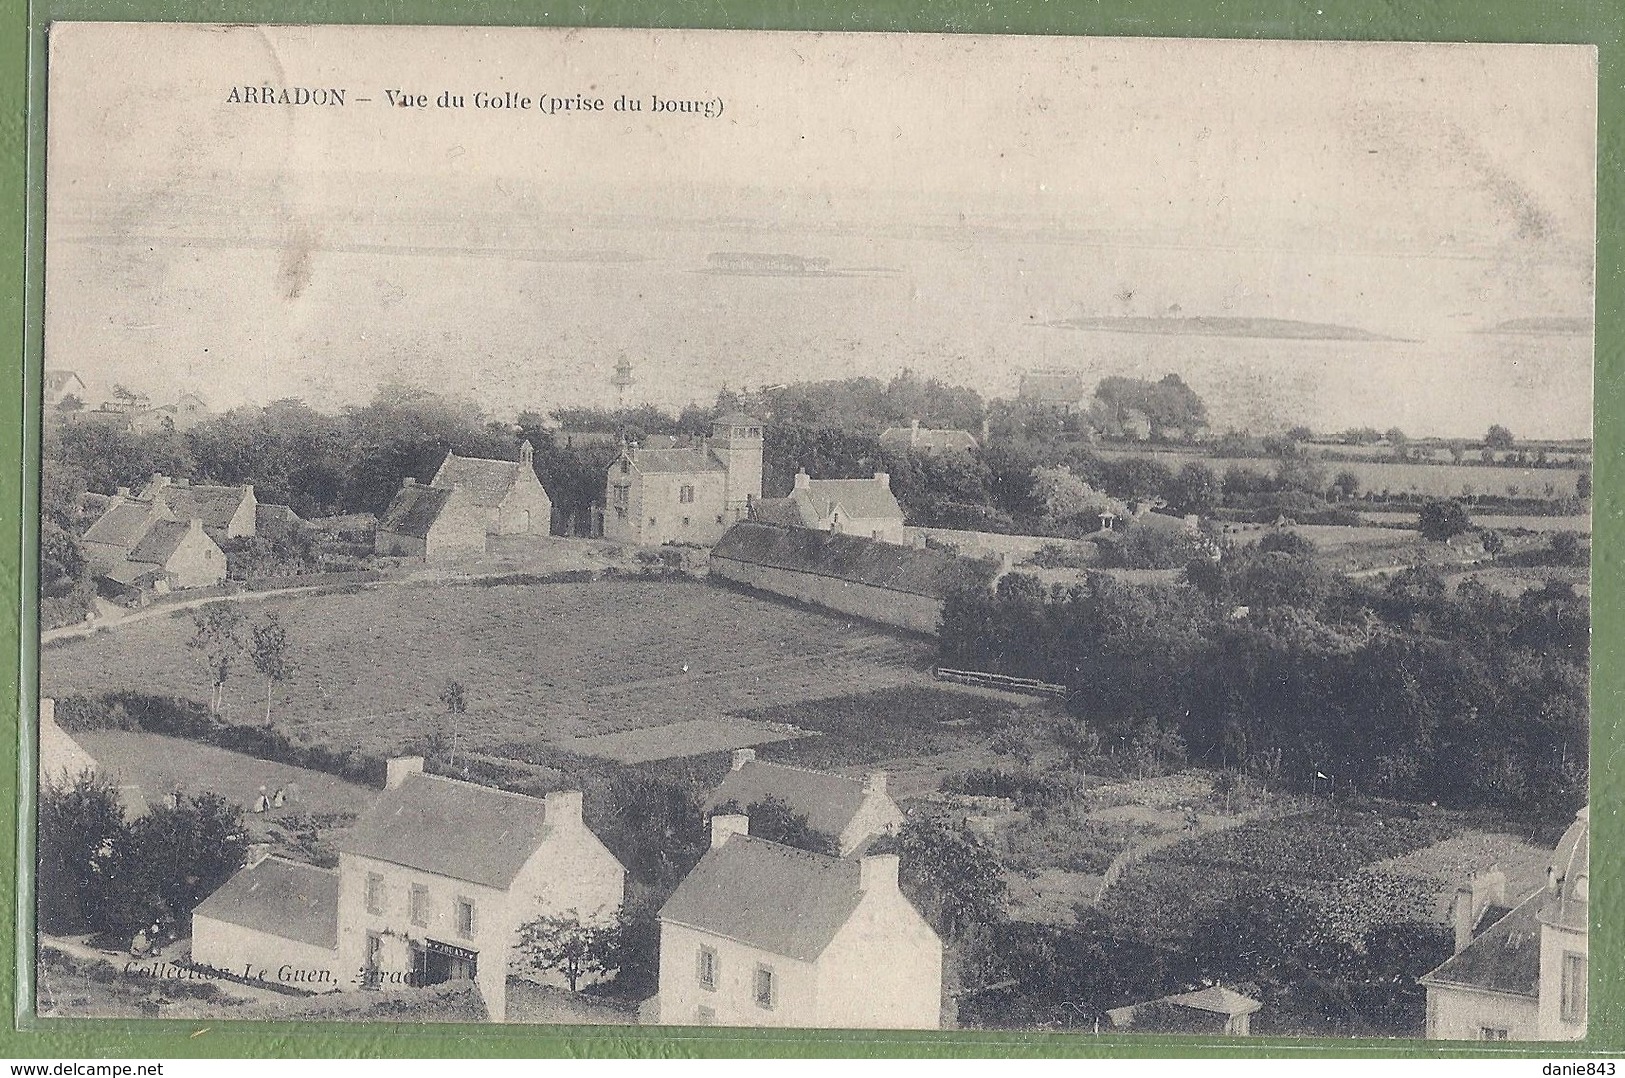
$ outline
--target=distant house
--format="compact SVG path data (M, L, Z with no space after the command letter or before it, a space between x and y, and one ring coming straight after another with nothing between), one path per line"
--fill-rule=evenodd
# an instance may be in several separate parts
M176 519L197 519L216 542L255 536L257 531L258 504L252 484L235 485L193 484L186 479L172 478L162 473L154 473L138 497L145 500L162 502Z
M989 589L1001 571L999 563L824 531L747 522L733 526L711 552L708 570L717 577L759 590L921 633L937 633L946 599L958 589Z
M887 791L887 772L875 771L862 780L756 760L754 749L740 749L733 752L731 771L707 799L707 811L731 802L746 810L772 796L784 801L792 812L806 817L810 827L837 840L839 855L848 856L876 836L894 834L904 821L902 812Z
M750 506L762 497L763 428L760 419L734 412L714 420L710 437L693 446L655 449L626 445L606 476L603 536L610 540L647 545L675 542L708 546L716 542L731 525L748 517Z
M1086 383L1083 375L1077 371L1049 369L1022 372L1018 392L1018 401L1026 407L1069 415L1088 411L1093 391Z
M1155 1000L1113 1009L1106 1014L1117 1029L1140 1029L1146 1032L1165 1032L1235 1036L1249 1036L1251 1016L1263 1006L1259 1001L1228 988L1214 986L1169 996Z
M41 790L51 786L71 785L87 772L114 783L119 800L123 807L127 818L133 819L146 814L148 806L140 786L131 784L117 784L116 776L110 776L88 752L56 722L54 698L42 697L39 701L39 766L38 779Z
M968 432L961 430L935 430L922 427L918 420L913 420L908 428L895 427L884 430L878 440L883 447L905 450L927 456L936 456L944 453L969 451L978 448L978 440Z
M126 493L109 498L106 508L80 539L91 572L105 588L118 595L208 586L225 580L226 556L198 517L178 518L163 500L131 497Z
M86 384L74 370L48 370L43 373L42 384L42 393L44 409L49 414L60 407L64 401L71 397L83 405L88 392Z
M582 820L580 791L557 792L540 799L423 773L421 756L389 760L385 790L341 840L337 871L261 863L242 870L195 911L193 957L200 963L233 970L290 953L280 961L313 971L330 970L329 981L341 989L474 981L493 1020L504 1020L508 979L520 926L542 915L577 916L586 924L605 924L617 914L624 896L625 870ZM314 971L306 976L314 985L328 984ZM200 938L195 917L200 913L206 922Z
M648 1017L664 1024L844 1028L937 1028L941 1025L942 945L940 938L899 889L896 854L843 858L811 853L748 836L748 819L735 814L712 817L712 846L660 910L659 988Z
M811 479L803 469L796 474L792 491L787 498L763 499L753 509L752 520L775 525L812 529L866 537L892 543L907 543L903 512L890 488L889 474L877 471L871 479Z
M375 551L380 555L437 558L484 555L490 536L549 535L553 503L535 473L531 443L522 442L517 462L461 457L449 452L429 484L423 485L408 477L379 521L375 535Z
M1582 808L1557 845L1548 868L1546 884L1509 908L1505 904L1505 877L1493 872L1458 892L1452 909L1456 938L1456 954L1419 979L1427 994L1426 1037L1445 1040L1575 1040L1585 1037L1588 1022L1589 810Z
M255 536L273 539L283 538L297 532L306 526L306 522L290 507L268 503L257 503L255 514Z

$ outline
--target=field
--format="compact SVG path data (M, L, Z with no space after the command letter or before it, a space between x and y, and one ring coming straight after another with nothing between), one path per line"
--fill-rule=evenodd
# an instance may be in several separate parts
M864 625L685 579L531 585L423 584L372 588L347 594L288 596L244 606L252 620L275 610L291 638L295 674L273 692L273 723L297 740L388 755L429 730L450 731L438 697L449 679L464 685L469 708L456 729L460 745L475 752L505 743L562 745L567 739L752 712L827 697L929 682L930 646ZM42 692L49 696L126 689L208 700L209 677L188 644L195 630L190 610L47 646L41 653ZM244 663L225 684L225 714L230 722L263 722L265 685Z
M1413 494L1441 497L1460 497L1471 494L1558 498L1574 497L1580 470L1571 468L1525 468L1460 464L1423 464L1388 461L1319 462L1330 478L1345 470L1358 477L1361 493L1400 495ZM1273 472L1276 463L1270 458L1216 457L1184 450L1099 450L1099 456L1113 458L1140 456L1153 458L1176 470L1188 462L1201 462L1221 475L1232 466L1264 473Z

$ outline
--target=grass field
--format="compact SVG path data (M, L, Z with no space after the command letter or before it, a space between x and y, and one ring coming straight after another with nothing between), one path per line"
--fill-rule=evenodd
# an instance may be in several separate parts
M423 585L374 588L349 594L283 597L243 607L250 619L274 609L290 636L296 673L273 693L273 723L301 741L387 754L445 722L439 696L449 678L464 684L469 706L459 728L460 745L475 751L508 742L532 744L768 709L814 699L929 682L930 644L895 637L867 625L683 579L527 585ZM126 689L208 700L208 676L187 643L195 631L190 611L47 647L41 654L42 691L49 696ZM226 716L234 722L262 722L265 685L245 663L225 686Z
M1376 460L1339 462L1317 461L1330 478L1345 470L1357 476L1362 493L1401 495L1416 494L1440 497L1461 497L1467 494L1556 498L1574 497L1580 470L1571 468L1526 468L1459 464L1423 464ZM1263 473L1273 473L1276 464L1272 459L1215 457L1183 450L1101 450L1097 450L1102 457L1144 456L1154 458L1175 470L1189 462L1200 462L1221 475L1232 466Z

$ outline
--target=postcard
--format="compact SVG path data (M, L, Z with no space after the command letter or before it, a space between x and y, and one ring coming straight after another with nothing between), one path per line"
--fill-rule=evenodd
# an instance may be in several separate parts
M41 1017L1052 1031L1508 1041L1582 1039L1588 1019L1590 572L1597 52L1574 46L444 27L58 23L49 30L35 1007Z

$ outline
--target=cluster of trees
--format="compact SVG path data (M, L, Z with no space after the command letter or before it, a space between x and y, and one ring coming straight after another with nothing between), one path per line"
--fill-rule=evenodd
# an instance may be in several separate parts
M1192 562L1178 585L1135 585L1094 573L1080 586L1045 588L1036 578L1010 573L992 594L967 593L948 600L939 643L943 665L993 670L1067 684L1075 720L1092 728L1108 754L1168 769L1194 759L1217 767L1232 766L1291 783L1321 772L1370 793L1460 805L1483 804L1569 813L1585 796L1587 774L1589 606L1566 585L1551 584L1513 599L1469 583L1449 595L1438 576L1417 568L1381 584L1346 580L1319 566L1310 550L1253 548Z
M60 934L107 933L124 939L155 926L166 933L186 924L193 908L243 866L248 844L241 808L214 794L185 795L179 791L132 822L127 819L117 788L89 771L69 781L45 785L40 800L37 895L39 923L44 931Z
M296 670L288 634L275 611L268 611L257 621L251 621L236 602L223 601L206 605L193 613L194 633L187 646L210 678L211 692L209 707L211 716L218 716L221 709L224 688L230 678L246 661L256 673L265 679L265 723L270 724L274 686L291 678Z

